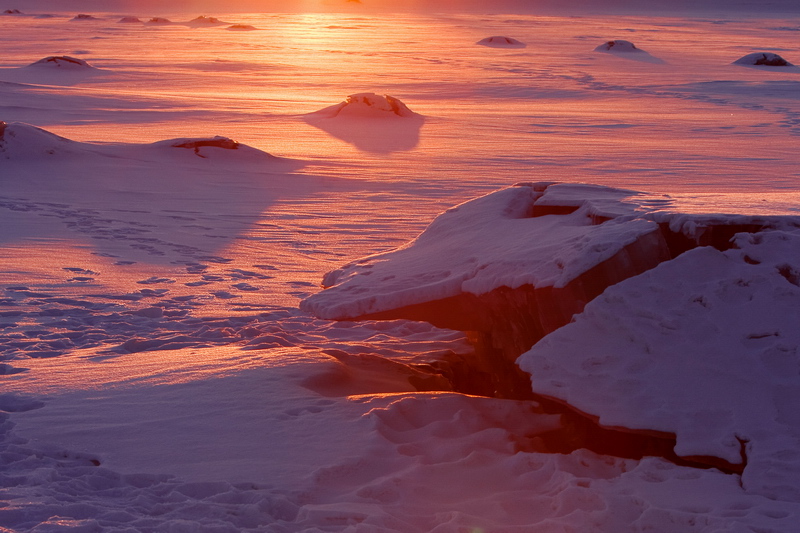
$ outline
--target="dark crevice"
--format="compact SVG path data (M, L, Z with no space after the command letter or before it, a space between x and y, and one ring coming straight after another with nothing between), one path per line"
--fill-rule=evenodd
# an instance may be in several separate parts
M788 282L796 286L800 287L800 272L799 272L789 265L783 265L778 267L778 271L781 276L785 278Z

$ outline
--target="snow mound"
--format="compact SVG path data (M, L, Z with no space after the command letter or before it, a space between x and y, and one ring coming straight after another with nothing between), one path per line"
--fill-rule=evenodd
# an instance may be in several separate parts
M3 11L4 16L5 15L19 15L24 14L18 9L7 9Z
M768 52L756 52L744 56L733 62L733 64L741 65L758 66L778 67L787 66L793 66L793 65L777 54Z
M800 416L794 406L800 405L800 266L800 230L739 234L734 240L735 247L724 252L708 247L695 248L645 273L612 286L574 318L574 322L545 337L517 361L531 376L534 391L560 399L587 413L598 416L601 424L676 433L676 452L683 456L710 456L745 465L742 481L746 491L771 498L798 501L800 494L800 453L796 444L800 439Z
M21 123L10 123L0 122L0 159L30 158L39 160L56 156L74 154L84 151L79 143L51 133L32 125Z
M73 21L80 21L95 20L99 20L98 18L88 14L79 14L70 19Z
M209 17L201 15L189 21L187 24L193 26L212 26L228 24L214 17Z
M83 156L120 158L133 157L139 160L163 160L174 162L176 158L182 162L198 163L204 161L218 161L223 164L241 163L247 165L251 163L285 163L289 166L296 166L296 162L273 155L222 136L194 138L175 138L148 144L99 144L79 142L64 138L29 124L0 122L0 159L31 159L40 162L64 156L77 155Z
M95 68L84 60L68 56L50 56L39 60L29 65L28 67L76 70L93 69Z
M153 17L147 21L147 23L152 24L171 24L172 22L171 20L163 17Z
M502 36L491 36L478 41L476 44L489 47L504 48L523 48L527 46L526 44L513 38Z
M235 31L247 31L256 30L257 28L251 25L245 24L234 24L225 29Z
M626 40L610 40L596 47L594 50L602 52L627 53L638 53L643 52L631 42Z
M141 23L142 21L137 17L130 16L126 16L121 18L118 22L119 23Z
M268 153L243 144L224 136L215 136L213 137L189 138L179 138L159 141L150 145L159 149L167 149L169 153L184 158L187 154L194 160L198 159L227 160L233 159L240 160L250 159L278 161L282 159Z
M310 115L325 118L374 118L383 119L388 118L392 119L397 118L417 117L419 115L410 110L401 100L388 95L380 95L365 92L349 95L344 102L323 109Z

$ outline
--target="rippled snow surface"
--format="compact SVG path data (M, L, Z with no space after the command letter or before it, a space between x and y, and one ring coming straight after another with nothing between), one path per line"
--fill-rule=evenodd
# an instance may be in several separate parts
M448 352L469 353L463 334L408 322L341 324L314 319L296 309L298 301L317 291L322 275L352 260L403 245L448 207L519 181L586 182L695 198L697 209L723 209L731 194L744 194L760 210L797 211L796 182L800 175L800 69L732 65L745 54L770 50L798 65L800 19L423 15L214 14L220 24L175 14L169 23L119 23L122 14L93 13L94 19L73 20L73 13L47 17L0 15L0 121L32 125L75 142L50 154L36 139L22 149L0 140L0 498L0 527L17 531L188 530L243 531L489 531L538 525L545 531L745 531L744 526L791 532L800 514L796 506L747 496L731 475L676 466L653 457L640 461L595 456L585 450L561 457L518 444L555 423L528 404L442 393L414 393L427 364ZM360 93L390 94L424 119L361 119L322 125L305 117ZM273 163L226 153L222 159L144 146L170 138L211 138L219 134L286 160ZM94 68L76 69L30 65L50 55L80 58ZM594 49L614 39L630 41L647 54L609 54ZM496 34L526 42L526 48L491 48L474 44Z

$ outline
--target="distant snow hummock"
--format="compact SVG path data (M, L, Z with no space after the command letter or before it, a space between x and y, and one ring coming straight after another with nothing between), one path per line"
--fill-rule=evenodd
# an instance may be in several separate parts
M7 9L3 11L3 14L8 15L16 15L23 14L20 10L16 9Z
M202 14L189 22L202 23L215 24L220 23L220 20L214 17L210 17L202 16Z
M349 95L345 101L312 114L325 118L343 117L362 118L382 118L413 117L420 116L408 108L401 100L388 95L380 95L365 92Z
M146 22L153 24L169 24L173 22L169 19L162 17L154 17L150 19Z
M121 18L118 22L121 23L141 23L142 21L137 17L130 16L126 16Z
M777 54L769 52L755 52L744 56L733 62L733 64L741 65L778 67L783 66L793 66L793 65Z
M251 25L245 24L234 24L225 29L227 29L233 31L247 31L256 30L257 28Z
M80 70L83 69L93 69L94 67L84 60L68 56L49 56L33 63L28 67L60 68L73 70L74 69Z
M523 48L527 46L526 44L513 38L502 36L491 36L478 41L476 44L489 47L506 48Z
M75 16L70 20L77 21L95 20L99 20L98 18L88 14L79 14Z
M594 49L596 51L605 52L638 53L642 51L631 42L626 40L610 40L598 46Z

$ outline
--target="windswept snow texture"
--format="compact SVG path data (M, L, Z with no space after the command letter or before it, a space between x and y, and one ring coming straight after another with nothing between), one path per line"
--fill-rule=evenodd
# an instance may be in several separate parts
M784 58L777 54L769 52L755 52L744 56L735 61L734 64L743 65L774 67L782 67L793 66L791 63L787 62Z
M754 43L787 56L797 49L797 16L734 13L638 16L625 1L593 2L589 10L541 17L539 2L512 2L537 14L456 13L451 2L427 2L449 14L396 13L403 1L241 0L224 9L304 9L311 5L350 13L207 13L261 31L224 31L229 24L188 23L210 5L164 13L166 2L93 0L95 20L72 22L69 0L25 0L26 14L0 16L0 532L797 533L796 454L789 446L797 424L792 367L798 270L791 221L800 214L800 82L795 69L732 66ZM594 416L673 428L682 454L706 451L748 463L739 477L737 468L697 468L667 454L675 436L607 431L594 452L582 449L586 419L532 393L531 377L513 363L534 344L529 336L504 354L516 399L500 397L479 348L521 333L519 315L492 312L486 323L495 328L462 331L411 320L328 321L298 309L328 271L347 265L335 286L306 301L335 315L455 292L471 311L504 310L502 296L554 294L558 297L599 271L602 289L651 236L674 236L676 255L645 254L648 279L674 263L676 294L654 297L663 307L637 303L650 287L619 291L634 303L620 312L607 340L586 343L587 352L620 343L610 358L619 364L595 391L556 385L589 381L595 362L573 353L539 385L599 403ZM668 351L667 344L690 353L693 338L713 362L741 359L748 378L734 364L713 372L688 355L668 354L705 379L708 393L693 410L654 376L686 384L687 395L697 399L697 379L665 365L663 357L642 366L629 361L636 350L616 340L636 308L665 319L630 336L645 341L644 358ZM685 250L731 223L714 242L720 250L740 225L764 237L725 251ZM607 38L625 37L660 56L668 68L643 53L595 54L591 49ZM414 113L368 92L332 116L309 115L346 95L373 90L400 98ZM27 66L45 55L77 57L97 66L93 70ZM528 48L490 51L474 42L488 35L513 35ZM703 314L676 298L690 289L714 306ZM499 282L552 284L529 292L529 285L477 294ZM614 4L626 16L590 14ZM391 16L372 14L374 4L394 10ZM675 399L650 412L641 412L665 398ZM644 407L622 405L627 393ZM135 14L143 23L117 23ZM721 264L717 286L710 267Z
M518 40L513 38L502 36L492 36L480 40L476 44L489 47L504 48L524 48L528 45Z

